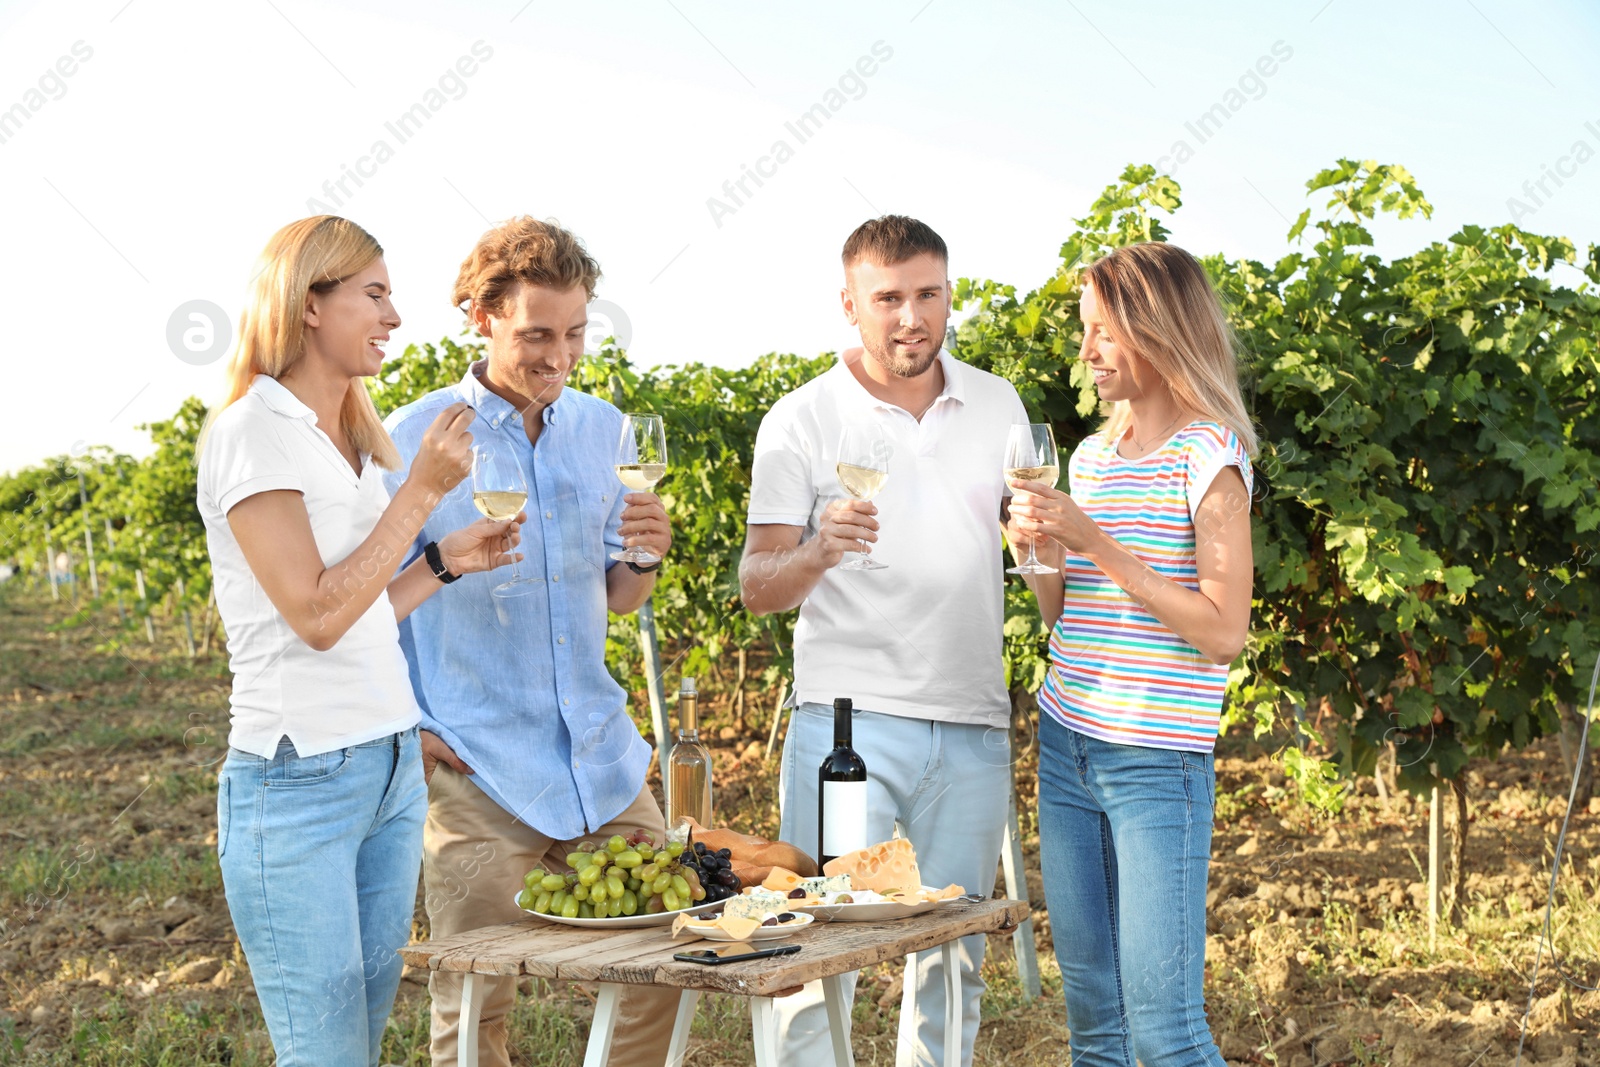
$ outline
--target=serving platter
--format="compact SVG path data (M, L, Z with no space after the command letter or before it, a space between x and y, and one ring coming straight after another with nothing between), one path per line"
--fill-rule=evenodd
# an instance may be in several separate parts
M681 932L715 941L762 941L780 938L796 932L815 921L812 915L796 911L794 919L771 926L757 926L747 938L736 938L718 926L706 923L686 923Z
M601 918L571 918L534 912L517 905L519 910L536 918L556 924L584 928L617 930L626 929L670 926L674 919L683 914L698 914L721 907L719 902L706 902L691 908L668 912Z
M877 901L858 903L826 903L794 908L796 912L808 913L823 921L859 922L893 920L925 913L943 904L963 898L957 897L944 900L927 900L912 904L895 901ZM931 893L938 890L924 886L924 891Z

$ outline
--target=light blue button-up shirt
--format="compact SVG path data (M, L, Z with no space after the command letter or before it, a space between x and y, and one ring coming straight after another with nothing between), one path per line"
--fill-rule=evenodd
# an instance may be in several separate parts
M634 801L643 785L651 750L627 712L626 695L604 665L607 626L606 577L611 549L622 547L618 530L624 490L613 469L623 415L607 401L567 389L542 412L543 424L536 447L529 443L519 411L478 381L479 362L454 386L439 389L393 412L385 422L407 469L385 476L392 494L399 488L428 428L445 407L460 400L474 407L473 445L509 449L520 458L529 489L521 546L523 575L544 578L526 597L498 601L489 591L510 577L510 566L467 576L437 592L400 624L401 641L422 715L422 727L440 736L476 773L473 780L489 796L527 825L559 841L575 838L615 817ZM443 499L420 532L410 557L414 559L426 544L482 517L472 504L470 477Z

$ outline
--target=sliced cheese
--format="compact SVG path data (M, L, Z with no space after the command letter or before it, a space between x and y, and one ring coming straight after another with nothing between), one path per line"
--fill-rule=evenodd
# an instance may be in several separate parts
M761 884L761 888L786 895L790 891L803 885L805 881L797 873L781 867L774 867Z
M680 914L673 922L671 936L676 939L685 928L697 928L714 927L736 940L746 940L761 924L759 920L750 918L723 915L714 920L687 914ZM694 934L694 929L690 929L689 933Z
M894 889L916 890L922 887L921 877L913 847L906 838L895 838L838 857L826 864L823 873L828 876L848 875L853 888L884 892Z

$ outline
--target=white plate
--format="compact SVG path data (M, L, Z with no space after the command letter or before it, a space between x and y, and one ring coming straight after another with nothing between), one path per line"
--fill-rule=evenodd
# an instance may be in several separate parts
M810 914L796 913L795 919L772 926L759 926L745 939L735 938L723 929L715 925L694 923L686 924L682 931L708 940L719 941L736 941L740 940L759 941L780 938L797 931L812 923L814 919Z
M520 904L516 905L524 913L552 923L583 928L622 929L670 926L673 920L680 914L697 914L720 906L720 902L706 902L692 908L669 912L601 918L565 918L561 916L544 914L521 908ZM516 904L516 895L512 902Z
M810 913L823 921L878 921L898 919L920 914L934 909L947 901L929 900L913 904L908 904L891 901L883 901L855 904L825 904L793 909L800 912ZM929 887L923 887L926 891L936 892Z

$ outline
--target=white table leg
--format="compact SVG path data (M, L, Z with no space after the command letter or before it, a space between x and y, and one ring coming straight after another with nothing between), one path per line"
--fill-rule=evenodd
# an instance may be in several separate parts
M479 998L477 975L469 972L463 976L458 1019L458 1062L461 1067L478 1067L478 1031L482 1004Z
M945 1067L961 1067L964 1039L962 1023L962 986L960 968L959 939L946 942L940 949L945 976L946 1015L945 1026Z
M917 994L918 972L918 953L905 954L903 966L901 1010L897 1034L898 1056L914 1058L914 1051L917 1047L918 1035Z
M667 1052L666 1067L681 1067L685 1056L691 1028L699 997L699 991L686 989L681 992L673 1031Z
M604 1067L608 1058L615 1025L622 986L616 983L601 983L584 1061L584 1067Z
M822 978L826 1009L834 1056L835 1067L855 1067L851 1043L851 1005L846 996L847 985L845 973Z
M751 1004L753 1041L756 1067L777 1067L777 1037L773 999L769 997L753 997L749 999Z

